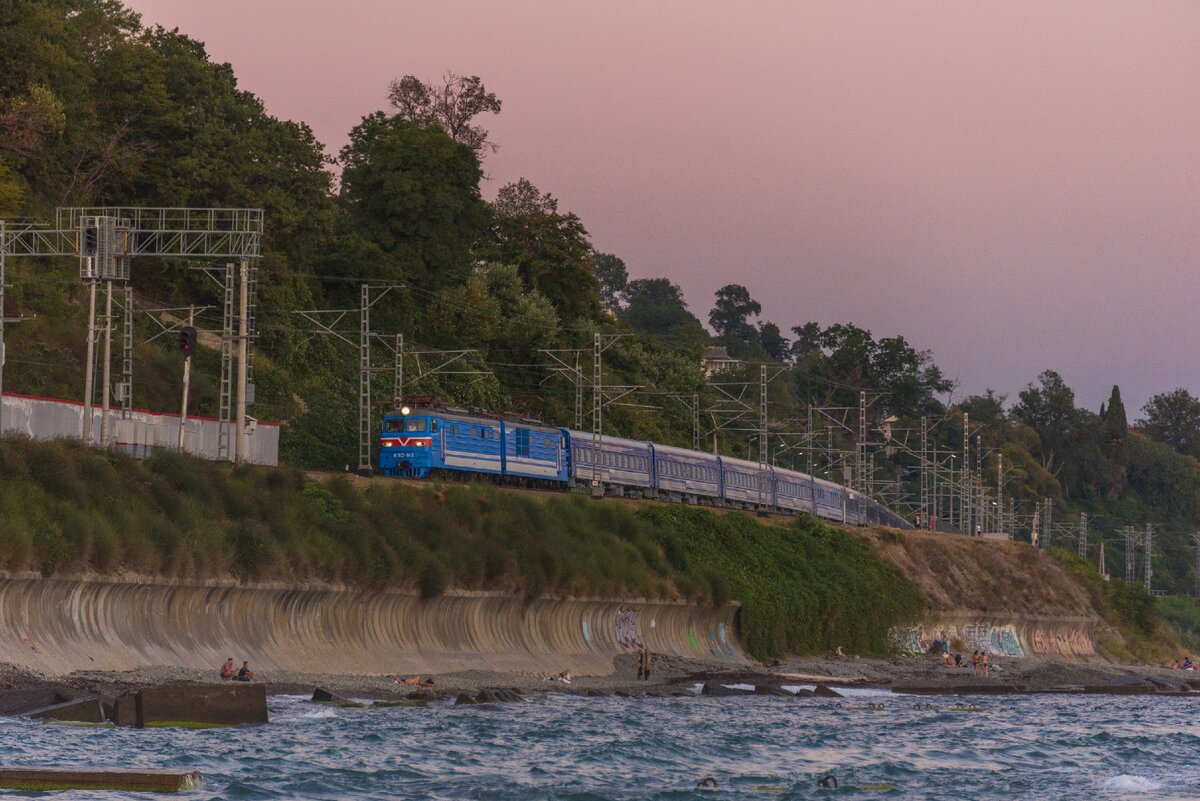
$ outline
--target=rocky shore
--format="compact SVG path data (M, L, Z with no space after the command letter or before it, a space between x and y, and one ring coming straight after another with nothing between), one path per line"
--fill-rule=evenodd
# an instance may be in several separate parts
M989 694L1021 692L1175 693L1200 695L1200 675L1194 672L1099 661L1073 662L1039 659L994 659L989 678L973 678L970 668L948 668L938 656L900 657L889 659L799 657L746 669L730 669L715 663L672 657L656 657L649 680L638 680L636 654L615 657L611 674L573 677L569 684L559 680L556 666L548 665L545 674L474 672L421 676L434 684L420 688L397 683L394 676L290 673L257 676L269 694L311 694L319 686L346 698L398 700L420 692L432 698L454 698L461 694L474 695L488 688L507 688L525 695L551 692L594 695L658 695L695 694L701 686L706 694L726 694L720 688L737 685L757 688L762 693L819 685L834 689L853 687L931 694ZM0 715L20 715L43 704L52 693L66 699L91 694L107 700L142 688L181 684L220 684L215 671L203 672L167 667L143 668L124 672L84 671L53 677L6 665L0 667Z

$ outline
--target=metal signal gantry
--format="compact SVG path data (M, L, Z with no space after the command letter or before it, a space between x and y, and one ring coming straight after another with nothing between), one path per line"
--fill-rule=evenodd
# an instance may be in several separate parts
M103 327L105 354L103 412L101 420L101 444L108 445L108 423L112 321L112 282L128 282L132 256L211 258L234 258L241 261L242 284L241 317L254 319L246 297L249 260L260 258L264 223L263 209L229 208L107 207L63 207L56 210L54 226L26 221L14 226L0 222L0 345L2 349L4 316L2 306L5 263L7 257L79 257L81 279L89 284L89 322L84 407L81 435L86 443L92 440L92 410L97 338L96 297L99 281L106 284L106 304ZM243 441L246 394L246 365L239 364L239 417L235 459L241 462L245 452ZM127 413L131 403L132 371L130 347L127 342L122 363L122 410ZM240 363L247 361L249 330L239 336ZM131 320L132 296L126 291L126 317ZM0 355L0 388L3 380L3 359Z

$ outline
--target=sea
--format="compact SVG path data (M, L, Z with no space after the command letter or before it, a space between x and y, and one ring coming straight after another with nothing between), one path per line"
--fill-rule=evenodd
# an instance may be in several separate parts
M620 799L756 799L907 798L985 801L992 799L1200 799L1200 706L1193 699L1138 696L1061 696L916 697L859 689L843 699L756 697L637 698L536 695L521 704L459 706L440 701L423 708L331 708L294 695L269 698L269 725L209 730L74 728L19 719L0 720L0 764L11 765L168 768L201 771L203 788L170 796L185 799L445 799L613 801ZM64 792L52 798L145 798L133 793Z

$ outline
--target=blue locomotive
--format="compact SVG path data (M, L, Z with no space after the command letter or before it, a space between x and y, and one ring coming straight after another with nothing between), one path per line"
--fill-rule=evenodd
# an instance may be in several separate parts
M523 486L563 489L574 486L599 487L604 494L749 509L764 507L783 513L807 512L831 520L862 525L886 525L902 528L912 527L904 519L879 504L840 485L799 472L770 466L761 471L759 463L643 441L604 436L596 449L592 434L549 426L526 418L492 416L468 410L421 405L385 413L380 434L380 469L386 476L459 479L478 477Z

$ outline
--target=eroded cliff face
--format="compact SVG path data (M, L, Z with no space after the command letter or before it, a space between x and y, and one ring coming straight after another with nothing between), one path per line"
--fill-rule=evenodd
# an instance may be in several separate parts
M866 532L878 551L898 566L920 589L936 612L958 614L970 612L985 615L1050 616L1057 617L1098 617L1086 591L1070 578L1057 562L1025 543L993 541L936 533L882 529Z
M388 590L375 592L327 586L256 586L99 578L76 578L0 577L0 660L54 675L81 670L123 670L146 666L172 666L214 670L228 657L249 660L256 670L359 674L441 673L473 669L554 674L566 668L577 674L611 673L613 656L647 645L654 653L745 663L735 630L737 606L714 608L680 603L542 599L529 603L505 594L453 592L427 602L414 593Z

